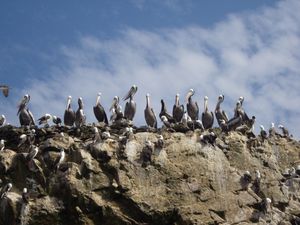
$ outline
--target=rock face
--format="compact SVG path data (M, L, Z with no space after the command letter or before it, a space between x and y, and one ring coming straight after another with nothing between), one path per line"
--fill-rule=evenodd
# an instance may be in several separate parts
M18 147L18 138L24 129L7 126L0 129L0 139L7 139L5 151L0 152L0 176L3 186L10 181L14 186L0 201L0 224L46 225L67 224L194 224L300 224L300 175L292 172L283 175L285 169L300 166L300 143L294 140L277 136L261 141L260 137L250 138L234 131L224 135L215 129L218 136L215 146L199 142L200 131L181 133L171 133L166 131L150 132L140 132L122 137L120 130L111 130L111 138L93 143L93 128L87 126L77 130L65 130L52 127L45 129L37 129L36 143L40 151L32 162L25 161L29 146ZM151 155L149 164L142 163L146 141L151 141L153 146L147 148ZM62 147L66 151L65 159L56 171L54 165ZM22 191L25 186L28 190L29 202L22 201ZM163 136L164 142L163 147L157 147L159 133ZM261 179L255 179L255 170L260 171ZM244 180L246 171L250 172L249 180ZM62 130L65 136L59 135ZM269 206L267 198L271 200Z

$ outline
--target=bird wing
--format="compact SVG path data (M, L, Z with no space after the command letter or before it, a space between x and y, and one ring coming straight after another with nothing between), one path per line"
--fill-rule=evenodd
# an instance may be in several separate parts
M27 111L32 121L32 124L35 125L35 122L33 121L35 121L32 113L30 113L32 112L27 109Z

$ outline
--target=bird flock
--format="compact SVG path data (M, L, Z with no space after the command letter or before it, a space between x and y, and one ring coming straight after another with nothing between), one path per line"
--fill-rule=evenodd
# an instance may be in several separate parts
M215 118L223 134L232 131L237 131L252 137L254 136L253 129L255 121L255 116L249 117L243 108L244 98L242 96L238 99L234 108L234 113L233 117L229 119L225 111L221 109L221 105L225 98L224 94L218 96L216 106L214 111L210 111L208 107L208 97L204 96L204 111L200 114L198 103L192 99L196 91L190 89L185 96L186 106L180 103L180 95L176 94L172 113L168 112L167 107L163 99L161 99L161 109L159 117L163 124L161 129L173 132L185 132L189 131L200 130L201 134L199 138L202 143L214 145L217 136L212 130ZM30 146L26 159L29 168L34 168L34 159L39 151L39 147L35 145L36 130L37 128L36 122L41 125L47 128L51 120L56 127L63 127L67 129L75 129L80 130L81 127L87 125L84 104L82 97L78 97L78 108L75 112L72 107L72 97L68 95L63 119L49 113L47 113L35 121L34 117L29 109L30 95L27 94L19 101L17 114L19 118L20 126L27 128L28 132L20 135L19 140L18 147L25 145ZM136 103L133 96L137 93L138 87L134 84L121 100L126 101L124 113L120 104L120 98L115 96L109 109L111 114L109 120L106 112L101 102L101 93L97 94L96 101L93 110L96 120L108 127L118 125L125 128L124 134L125 138L120 137L120 142L125 141L133 132L133 121L136 111ZM158 130L156 114L151 106L150 94L146 94L146 106L144 110L144 117L147 125L146 129L150 131ZM151 142L147 140L142 152L143 166L147 166L150 161L153 150L153 146ZM96 125L93 127L94 135L93 143L97 143L110 137L109 131L99 131ZM278 135L285 137L291 137L287 129L283 125L277 127L283 131L280 135L276 130L273 122L269 130L269 137ZM55 161L54 170L57 171L64 160L65 156L64 149L61 149L59 155ZM12 183L8 183L1 188L0 198L3 198L12 187ZM265 128L261 125L261 130L260 134L262 141L269 138ZM161 149L163 146L163 136L160 135L155 146ZM5 115L0 115L0 127L7 125ZM0 88L7 98L9 88L3 84ZM28 202L28 193L25 187L22 194L24 202ZM6 140L0 139L0 152L4 151ZM247 183L251 176L246 174L244 177ZM256 186L260 176L258 171L256 175ZM64 133L60 131L60 136L64 138Z

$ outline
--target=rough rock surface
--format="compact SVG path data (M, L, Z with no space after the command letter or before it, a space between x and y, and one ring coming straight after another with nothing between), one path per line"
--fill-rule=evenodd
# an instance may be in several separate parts
M37 129L36 145L39 146L39 153L30 166L25 158L30 146L18 147L18 137L25 130L10 126L0 127L0 139L7 139L5 151L0 152L0 176L3 186L10 181L14 186L5 198L0 199L0 224L29 224L33 225L76 224L209 224L300 224L300 176L283 177L282 173L287 168L295 167L300 164L300 143L295 140L278 136L261 141L260 137L249 138L237 132L222 135L218 129L214 129L218 136L215 146L199 142L200 131L181 133L162 131L154 132L140 132L120 138L122 132L117 129L111 131L111 138L93 144L93 128L87 126L80 129L50 128ZM164 146L159 150L154 144L150 163L145 166L142 161L142 152L145 146L145 141L149 140L155 144L160 133L164 138ZM54 164L61 148L65 150L66 158L55 173ZM242 179L246 169L250 172L252 180L248 186L243 185ZM261 176L259 190L254 184L254 172L260 170ZM27 186L29 194L29 204L22 201L22 189ZM270 198L272 202L269 209L264 204L266 198ZM58 134L64 132L64 137ZM102 130L108 128L98 127Z

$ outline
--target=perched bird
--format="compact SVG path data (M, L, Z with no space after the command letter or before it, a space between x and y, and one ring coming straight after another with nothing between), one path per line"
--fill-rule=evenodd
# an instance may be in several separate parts
M263 211L265 214L270 212L272 209L271 203L272 203L271 199L269 198L264 198L266 199L262 200L262 205Z
M199 120L195 120L194 123L194 129L201 129L199 130L204 131L204 127L201 120L197 119Z
M212 128L214 120L214 116L213 112L209 112L208 107L208 98L206 95L204 98L204 112L202 114L202 123L205 129L207 129Z
M227 122L226 127L227 125L227 130L229 131L234 130L241 125L242 125L243 120L242 119L242 115L238 115L237 117L234 117Z
M5 141L6 140L2 139L0 141L0 151L3 151L5 147Z
M17 115L19 115L19 119L21 126L28 126L35 125L33 114L31 113L27 107L28 104L30 100L30 95L26 94L20 102L18 108L19 108L18 111Z
M29 203L29 194L27 190L27 188L23 188L22 197L22 199L25 204Z
M165 103L163 99L161 99L161 110L159 116L163 122L162 116L166 117L167 121L170 123L175 123L175 121L173 117L167 112L167 109Z
M241 178L241 184L243 189L246 190L247 190L252 180L252 179L251 175L249 171L245 171L245 172Z
M160 149L162 149L164 146L164 139L162 135L159 135L157 142L155 144L156 147Z
M39 123L39 125L45 124L43 125L48 126L49 126L48 122L52 117L50 114L46 113L45 115L38 119Z
M72 96L68 96L66 109L64 113L64 122L65 126L69 126L72 127L75 121L75 116L76 118L74 110L71 108L71 104Z
M60 127L62 123L62 122L61 118L54 115L52 117L52 121L55 125Z
M215 141L217 137L214 132L210 132L209 134L201 135L200 136L200 141L205 144L210 144L214 146L215 142Z
M188 114L193 121L198 120L199 114L199 108L197 102L194 101L193 102L192 97L195 93L196 92L192 89L190 89L186 96L187 108L187 110Z
M54 163L54 165L55 171L59 170L61 164L64 160L65 158L65 154L64 149L60 149L60 153L58 157L56 159Z
M101 97L101 93L99 92L97 95L96 103L94 107L93 108L94 114L98 122L104 122L107 126L108 124L108 119L105 111L103 106L101 105L100 101Z
M171 125L166 116L164 115L160 117L162 122L163 122L164 126L168 128L172 127L171 126Z
M6 97L8 97L9 93L9 87L6 85L0 85L0 90L2 90L3 95Z
M153 108L151 108L150 103L150 96L147 92L146 97L146 107L144 111L144 114L146 122L148 126L153 128L157 128L157 122L155 114Z
M86 119L86 118L83 108L84 104L83 106L83 101L81 97L79 97L78 100L78 110L76 111L75 118L75 123L76 127L80 127L84 125L85 125Z
M145 140L145 145L143 149L142 150L141 154L142 164L143 167L147 167L152 161L153 146L151 142L152 141L147 140L146 142Z
M30 152L27 154L26 159L28 162L32 161L36 156L39 150L40 149L36 146L33 146L32 144Z
M139 88L135 85L133 85L129 91L123 98L123 99L125 102L128 98L129 100L130 101L126 102L124 113L124 117L127 119L132 121L136 112L136 104L134 100L133 102L133 97L136 93L138 89Z
M115 96L113 100L113 102L110 108L110 110L112 113L111 118L110 116L110 120L114 122L115 121L121 120L124 116L122 111L122 107L119 104L119 97L117 96Z
M103 131L101 135L102 139L104 139L105 140L111 137L110 132L106 131L104 131L104 133Z
M271 126L269 130L269 136L271 137L276 135L275 125L272 121Z
M182 105L180 105L179 100L179 94L177 93L175 97L175 103L173 107L173 117L177 123L181 122L182 118L184 114L184 106Z
M6 122L6 117L2 114L0 117L0 126L4 126Z
M25 134L21 134L19 138L20 141L19 142L18 147L21 147L27 140L27 135Z
M97 143L101 141L101 137L99 133L99 131L97 127L95 127L93 128L94 134L94 136L93 143Z
M262 139L263 142L266 138L267 140L267 132L265 130L263 125L260 125L260 130L261 128L260 133L260 135Z
M257 195L260 191L260 187L261 175L258 169L257 171L256 169L255 174L255 178L252 185L253 190Z
M0 199L4 198L4 196L5 198L7 194L12 188L12 183L8 183L4 186L3 186L0 192Z
M281 129L284 137L289 137L289 132L284 126L280 124L279 126L278 124L278 128Z
M215 110L215 114L217 121L220 127L221 123L221 120L224 120L226 124L228 121L228 117L224 110L221 110L220 106L221 104L224 100L224 95L219 95L217 104Z

